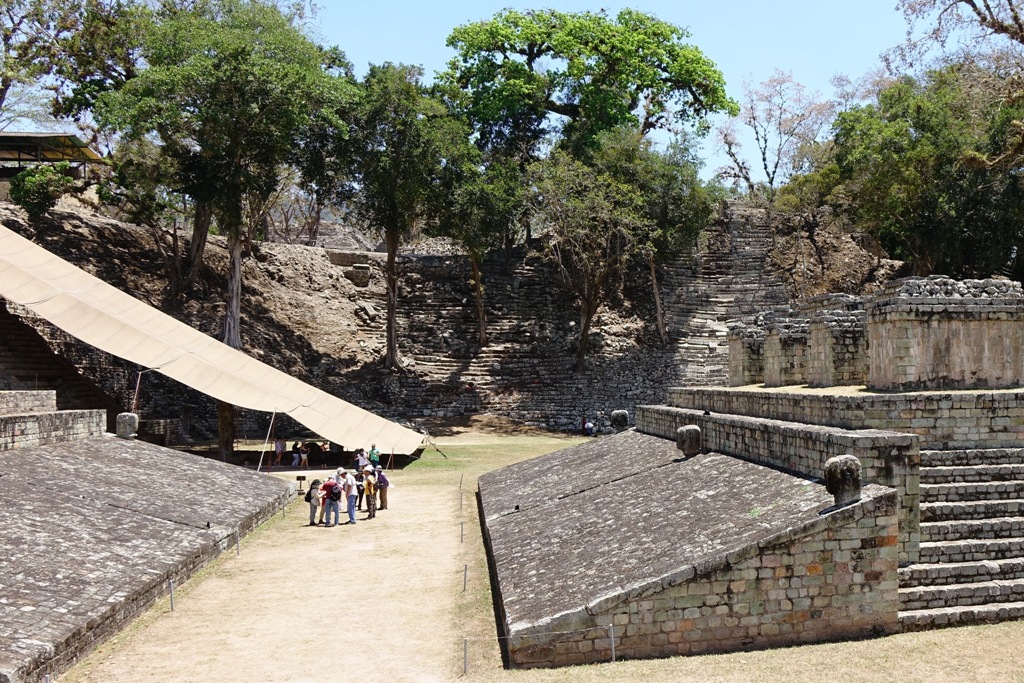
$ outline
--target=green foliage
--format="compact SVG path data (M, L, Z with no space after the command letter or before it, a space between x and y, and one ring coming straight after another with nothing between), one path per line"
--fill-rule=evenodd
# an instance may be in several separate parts
M620 128L600 134L592 163L595 168L631 186L641 196L640 217L632 236L635 252L660 262L672 259L693 247L698 233L709 223L714 211L713 198L698 177L699 163L692 153L691 141L684 135L677 139L665 153L659 152L635 129Z
M458 186L466 166L472 159L472 148L468 143L468 132L462 121L450 115L443 102L431 96L420 82L420 67L388 64L371 67L364 81L352 132L357 191L354 200L355 211L373 228L381 231L387 250L387 353L385 362L388 367L401 368L397 344L396 316L398 275L395 259L401 242L419 226L432 223L446 211L446 191Z
M55 206L60 197L73 188L74 182L70 175L70 165L67 161L58 163L33 166L19 173L11 180L10 191L11 200L25 210L31 220L39 219Z
M249 192L265 199L278 185L278 166L291 155L299 133L316 112L333 112L344 91L344 82L325 71L326 53L305 37L275 5L257 0L223 0L201 11L179 11L148 27L142 52L147 67L117 90L108 91L98 96L96 113L100 123L136 139L155 134L162 143L163 154L175 160L178 170L175 187L200 201L212 202L225 233L236 236L241 224L242 202Z
M118 89L137 74L140 68L145 36L159 16L146 3L134 1L69 0L61 19L66 31L58 38L53 70L55 78L53 109L55 115L78 119L93 108L101 94Z
M1002 148L1011 122L1022 117L1021 105L1009 106L992 96L985 97L971 88L974 75L955 66L928 73L921 82L907 76L882 92L876 105L857 107L840 115L835 125L836 162L841 183L834 191L832 201L852 218L857 226L875 235L892 256L910 261L918 274L941 273L959 277L992 275L1006 265L1013 245L1020 245L1024 232L1024 194L1017 171L968 162L972 157L992 155Z
M638 127L642 132L688 122L702 128L705 115L716 112L737 113L737 104L727 97L721 72L698 48L683 42L690 35L684 30L635 10L625 9L613 20L601 13L568 13L551 10L521 12L507 9L490 20L460 26L451 33L447 44L459 51L444 78L470 95L466 107L485 146L513 141L532 150L542 137L545 114L565 116L563 135L568 146L577 150L591 148L597 133L623 125Z

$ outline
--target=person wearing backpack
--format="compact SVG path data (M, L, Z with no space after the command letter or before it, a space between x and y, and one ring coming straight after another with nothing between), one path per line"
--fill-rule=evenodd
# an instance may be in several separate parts
M325 528L336 525L340 522L339 517L339 511L340 489L333 476L328 478L321 488L324 494L323 502L326 509L325 520ZM333 523L331 522L333 511Z
M309 525L313 526L317 525L316 514L321 504L321 499L322 495L320 489L321 483L319 479L314 479L305 495L305 500L310 505L309 521Z

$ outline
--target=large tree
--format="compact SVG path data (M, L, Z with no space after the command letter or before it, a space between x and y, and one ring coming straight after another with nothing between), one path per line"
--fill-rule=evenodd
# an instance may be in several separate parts
M240 348L241 273L243 234L243 206L248 196L268 198L279 183L279 168L298 143L298 135L316 111L334 112L345 85L325 69L325 51L309 40L275 4L258 0L218 0L193 11L176 11L148 28L142 49L146 67L119 89L102 94L96 104L100 122L133 138L158 136L164 153L175 160L178 171L177 187L216 217L218 228L227 238L230 259L222 340L230 346ZM221 406L221 448L230 449L233 438L230 407Z
M472 273L471 286L473 290L478 324L478 343L484 347L488 342L482 263L487 252L501 247L507 235L511 233L526 209L526 193L525 180L515 160L507 158L489 158L481 169L467 168L448 193L447 210L435 231L453 239L465 249Z
M546 255L559 269L561 284L576 296L580 306L580 324L575 371L582 372L589 347L589 336L594 317L604 300L608 281L623 265L636 246L635 236L644 221L644 196L637 187L608 170L585 164L564 151L556 150L545 160L537 163L533 168L531 183L533 208L538 222L549 232L546 236Z
M421 82L421 67L388 63L371 67L362 84L362 92L352 132L354 139L355 209L370 227L380 231L387 250L385 271L387 296L386 368L402 369L403 365L398 350L397 327L398 267L397 256L401 242L441 213L444 199L439 189L452 186L446 177L460 172L469 132L459 119L450 115L443 102L431 96Z
M597 133L623 125L636 126L642 133L679 124L701 124L707 114L718 112L736 113L737 105L727 97L721 72L698 48L685 42L688 32L640 11L625 8L612 20L603 13L567 13L554 10L527 11L505 10L492 19L460 26L451 33L447 44L459 52L450 64L446 78L470 94L470 108L477 131L486 139L516 140L530 148L544 136L543 114L554 114L561 118L564 145L579 151L591 147Z

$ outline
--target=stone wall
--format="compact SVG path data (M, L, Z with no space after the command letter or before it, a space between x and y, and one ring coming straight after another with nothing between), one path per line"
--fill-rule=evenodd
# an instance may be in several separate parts
M0 391L0 415L21 415L26 413L47 412L57 411L56 402L56 392L51 390L31 391Z
M508 643L511 663L518 667L561 666L610 660L613 636L616 658L644 658L731 651L875 636L898 631L897 498L891 491L843 509L719 559L708 562L623 597L615 595L590 608L589 614L554 622L546 627L561 634L513 635Z
M918 437L912 435L874 430L856 431L731 414L705 414L701 411L663 406L637 406L636 423L638 431L674 439L678 427L693 424L701 428L704 451L723 453L786 469L814 478L823 477L825 461L834 456L852 454L860 460L865 481L896 489L899 502L899 557L901 562L916 562L919 556L920 540L920 457Z
M931 450L1018 448L1024 429L1024 390L961 392L919 392L902 394L858 393L848 395L795 393L721 388L684 387L669 389L667 405L698 410L839 427L845 429L875 429L914 434L920 438L920 449Z
M67 442L104 435L106 425L106 413L101 410L88 410L84 411L66 411L32 414L10 415L0 415L0 451L34 447Z
M868 386L880 390L909 391L921 389L955 389L1015 387L1024 385L1024 297L1019 282L992 280L956 280L934 276L927 278L909 278L889 284L868 303L868 333L871 341Z

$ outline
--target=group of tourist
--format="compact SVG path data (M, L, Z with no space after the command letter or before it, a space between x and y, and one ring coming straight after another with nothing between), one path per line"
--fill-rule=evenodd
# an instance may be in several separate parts
M387 509L388 499L388 490L391 485L379 462L379 451L376 465L371 465L371 457L364 456L367 462L352 472L340 467L323 482L315 478L305 496L310 507L309 526L316 526L322 524L326 527L340 525L340 501L345 501L348 521L343 524L356 524L356 511L361 511L365 500L367 516L366 520L375 518L378 509Z
M291 468L310 469L310 454L311 450L320 456L328 451L328 446L313 442L294 441L291 451ZM359 448L353 455L353 461L355 470L360 473L368 465L376 470L380 464L380 451L373 443L369 451ZM275 436L273 458L269 462L269 470L275 466L279 467L285 465L287 444L284 438Z

